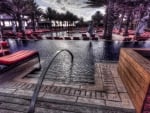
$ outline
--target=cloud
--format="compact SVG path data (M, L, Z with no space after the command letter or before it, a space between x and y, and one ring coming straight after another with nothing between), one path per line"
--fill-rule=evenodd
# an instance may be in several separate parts
M90 20L92 15L97 11L100 11L103 15L105 12L105 7L97 8L86 8L86 4L84 3L88 0L36 0L36 1L43 10L44 8L44 10L48 7L50 7L58 11L59 12L66 13L64 12L69 11L73 13L79 17L83 17L86 20Z

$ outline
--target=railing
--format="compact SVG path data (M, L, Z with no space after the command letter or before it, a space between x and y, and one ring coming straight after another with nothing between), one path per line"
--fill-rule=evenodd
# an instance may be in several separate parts
M35 88L34 92L32 96L31 102L29 108L28 113L34 113L35 109L35 107L36 101L40 91L42 83L49 68L54 60L60 53L64 51L68 52L71 56L71 62L72 64L70 70L71 68L71 72L70 75L72 73L72 69L74 56L73 56L72 52L66 49L62 49L64 50L57 51L48 62L48 66L45 68L44 69L41 74L40 79L39 77L38 82Z

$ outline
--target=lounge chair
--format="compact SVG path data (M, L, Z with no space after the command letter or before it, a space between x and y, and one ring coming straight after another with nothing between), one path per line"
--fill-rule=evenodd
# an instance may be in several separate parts
M92 38L92 40L99 40L97 39L99 38L96 37Z
M9 46L8 42L6 41L0 41L0 45L4 50L4 48L8 48Z
M9 49L9 45L8 42L4 41L0 41L0 56L8 55L10 53Z
M82 34L83 41L84 40L90 40L90 39L86 34Z
M71 40L71 37L64 37L65 40Z
M53 40L53 37L46 37L46 39Z
M80 40L80 38L78 37L73 37L73 40Z
M1 69L0 72L2 73L17 66L27 62L28 61L29 61L37 57L38 59L39 66L38 69L41 69L40 58L39 53L37 51L31 50L23 50L16 52L9 55L4 56L0 57L0 65L4 66L6 68Z
M35 33L31 34L38 40L44 39L39 35L40 34Z
M63 38L61 37L54 37L55 40L63 40Z

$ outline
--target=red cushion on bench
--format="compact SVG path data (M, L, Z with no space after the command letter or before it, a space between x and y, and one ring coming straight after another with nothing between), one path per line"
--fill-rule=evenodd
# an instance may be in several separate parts
M29 50L22 50L17 52L16 52L9 55L8 55L1 57L0 58L0 64L6 65L10 65L18 62L22 60L24 60L38 53L37 51Z
M9 50L8 49L4 49L2 50L1 48L0 52L0 56L4 54L7 55L5 54L9 54Z

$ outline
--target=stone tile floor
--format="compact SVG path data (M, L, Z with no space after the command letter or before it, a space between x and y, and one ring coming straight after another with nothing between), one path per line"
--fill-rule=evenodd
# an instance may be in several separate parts
M45 80L42 87L40 92L38 101L36 105L36 109L35 113L135 113L135 111L134 107L122 82L117 72L117 63L104 62L102 63L96 63L95 66L95 73L94 77L95 81L95 84L69 84L63 83L56 81L49 81ZM28 109L31 97L35 86L36 80L31 78L18 78L4 83L0 85L0 113L26 113Z

